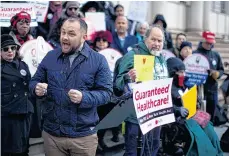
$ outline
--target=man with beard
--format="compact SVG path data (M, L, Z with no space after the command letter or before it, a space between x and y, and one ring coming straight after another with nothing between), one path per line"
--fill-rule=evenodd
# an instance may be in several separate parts
M63 9L61 14L57 21L51 26L50 25L50 30L48 34L47 35L47 39L50 44L55 48L60 47L60 30L62 25L64 21L70 17L75 17L82 18L84 17L82 13L80 11L79 6L80 8L80 3L76 1L68 1L63 4Z
M127 29L128 31L128 21L126 17L124 16L118 16L115 21L115 24L116 32L113 33L113 44L112 42L111 47L117 50L123 54L124 55L128 52L128 48L133 45L138 43L138 41L136 37L128 34Z
M117 90L124 93L125 83L125 79L129 79L133 82L135 82L137 73L134 67L134 54L143 55L155 56L154 69L154 80L168 78L168 73L166 63L163 56L162 56L161 52L163 48L164 34L162 28L159 26L151 26L147 31L145 40L134 46L133 49L123 56L119 65L119 70L116 79L114 83L115 90ZM126 152L125 150L125 156L137 155L137 140L138 132L140 129L136 116L135 111L125 120L126 124L125 145ZM151 154L151 156L156 156L159 148L160 138L160 126L152 130L146 134L143 138L143 143L144 145L141 153L147 155Z
M27 12L21 11L11 18L10 23L11 21L11 30L9 34L10 35L13 37L16 44L21 46L22 45L27 41L33 39L32 35L30 35L30 27L31 17Z
M87 37L87 24L82 19L74 18L68 18L63 24L61 28L61 35L60 37L61 47L49 52L41 62L36 72L29 85L31 93L35 96L41 97L46 96L43 107L43 130L42 135L44 139L44 145L46 156L65 156L74 155L95 156L98 143L95 127L99 120L97 113L97 107L110 101L112 93L112 81L109 67L105 57L91 49L85 41Z

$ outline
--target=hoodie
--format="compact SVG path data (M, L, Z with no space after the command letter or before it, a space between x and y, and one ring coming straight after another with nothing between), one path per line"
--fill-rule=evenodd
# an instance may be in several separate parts
M167 24L163 15L159 14L155 17L153 24L156 24L159 20L162 21L163 25L164 33L165 40L164 44L163 49L168 49L172 51L174 49L173 47L173 43L172 38L170 33L166 31L167 25Z

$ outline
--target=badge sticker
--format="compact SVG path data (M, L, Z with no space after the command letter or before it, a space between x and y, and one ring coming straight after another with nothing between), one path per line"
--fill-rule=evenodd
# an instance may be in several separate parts
M20 71L20 72L22 76L26 76L27 74L27 72L23 69L21 70Z
M212 63L215 67L216 64L216 61L214 60L213 59Z

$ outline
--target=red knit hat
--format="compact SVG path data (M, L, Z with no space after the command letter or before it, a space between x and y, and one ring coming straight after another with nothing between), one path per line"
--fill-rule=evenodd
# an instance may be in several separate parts
M208 31L204 31L202 35L202 36L204 39L204 41L209 43L214 44L216 42L215 39L215 34L212 32Z
M11 21L11 26L15 28L17 23L21 20L24 19L28 20L30 24L31 20L31 18L30 14L26 13L28 12L22 11L18 13L11 18L10 23Z
M106 40L110 43L112 43L113 40L112 35L109 31L97 31L99 32L94 32L96 33L92 35L92 42L94 43L95 42L97 38L101 38Z

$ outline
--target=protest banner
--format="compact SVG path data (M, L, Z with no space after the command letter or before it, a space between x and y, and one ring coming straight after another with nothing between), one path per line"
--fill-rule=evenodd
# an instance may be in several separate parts
M196 111L197 103L197 89L196 85L194 86L188 91L182 95L181 99L182 99L183 106L189 111L189 114L187 118L188 119L194 116L195 115L197 110Z
M153 75L153 71L155 56L143 55L134 55L134 69L135 69L137 73L136 80L137 82L141 81L142 82L152 80L154 76Z
M132 1L129 6L128 11L127 18L134 21L132 25L131 31L130 34L133 35L134 35L135 28L137 24L137 22L142 22L146 21L148 6L148 2L146 1Z
M136 83L133 87L133 98L134 106L139 125L143 134L143 135L150 131L152 129L159 126L166 124L171 123L175 121L175 117L174 115L172 101L171 92L172 82L172 78L167 78L169 79L153 80L137 84Z
M176 57L171 51L165 50L163 48L162 53L162 54L165 59L166 60L170 58Z
M37 22L45 23L47 18L46 18L49 6L49 1L29 1L29 3L30 3L34 6L34 10L36 15L36 18Z
M84 19L88 26L88 34L87 32L88 38L86 39L91 40L93 34L97 31L106 30L105 19L105 14L101 12L86 12L85 17L85 19Z
M132 1L129 6L127 17L129 19L134 21L143 22L146 20L148 7L149 3L146 1Z
M183 61L185 65L186 71L186 77L188 78L186 82L185 83L186 86L191 87L195 85L201 85L205 83L208 76L208 70L210 69L210 65L208 60L204 55L198 54L192 54L192 55L188 57Z
M40 36L39 35L37 39L30 40L24 43L19 50L19 55L24 59L22 59L28 66L32 77L34 75L36 71L39 64L45 56L49 51L53 50L52 46L47 42L43 39L44 38Z
M115 67L115 64L118 59L122 57L122 54L118 51L112 48L108 48L100 51L98 52L103 55L103 57L104 55L108 63L110 70L112 74L112 78L113 76L114 71Z
M0 14L0 23L1 27L9 27L11 25L10 20L13 16L22 11L24 11L30 14L31 18L31 21L30 26L33 27L37 26L38 24L37 25L35 10L32 4L28 3L23 3L17 2L19 3L1 3Z

